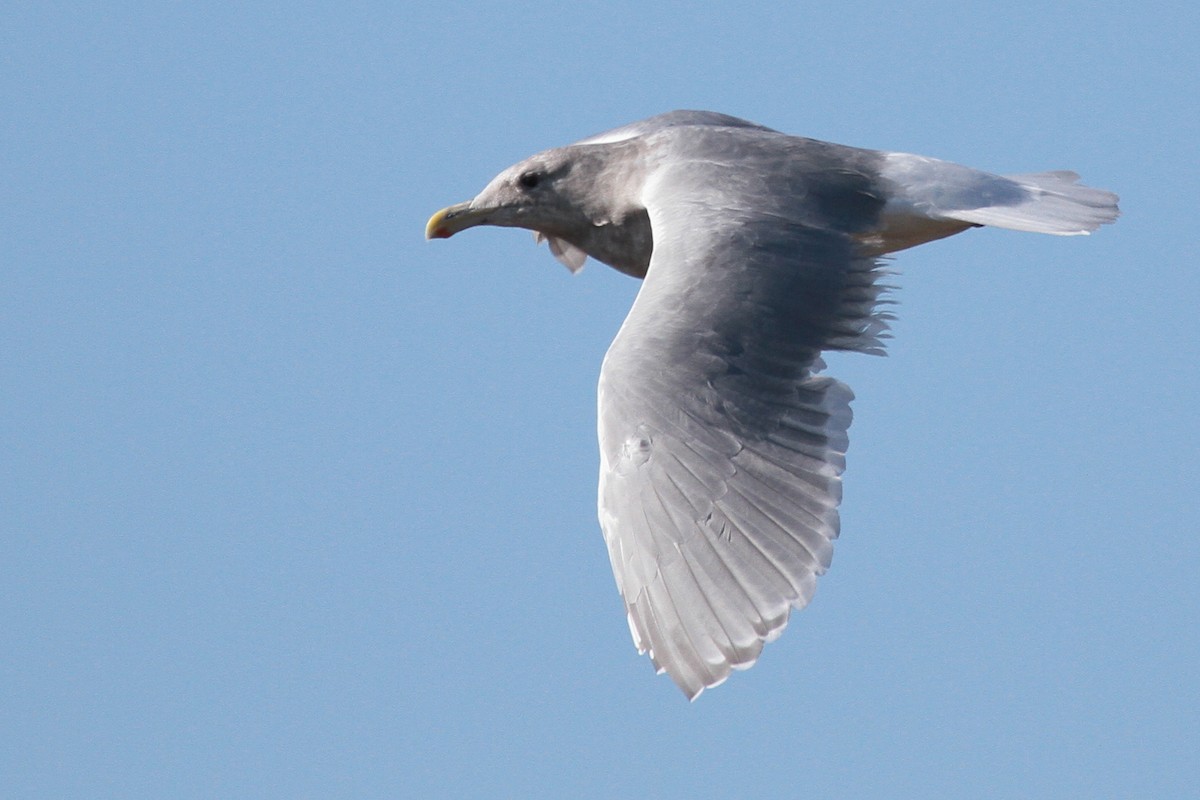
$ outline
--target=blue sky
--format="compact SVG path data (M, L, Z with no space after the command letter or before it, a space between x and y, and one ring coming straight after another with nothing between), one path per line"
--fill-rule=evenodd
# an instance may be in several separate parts
M0 34L0 713L0 766L5 797L1082 798L1183 797L1200 785L1195 749L1200 722L1200 558L1196 200L1200 13L1194 3L958 3L472 4L328 4L40 3L6 11ZM829 359L857 395L838 553L813 602L755 667L691 704L633 650L595 517L594 389L600 361L638 286L596 262L572 277L522 231L481 229L442 243L421 238L430 212L471 196L502 168L536 151L672 108L710 108L818 139L932 155L1003 173L1067 167L1122 195L1123 219L1087 239L976 231L902 254L891 356Z

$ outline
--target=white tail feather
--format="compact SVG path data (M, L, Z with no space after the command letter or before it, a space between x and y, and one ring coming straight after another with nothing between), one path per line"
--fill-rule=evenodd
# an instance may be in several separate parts
M931 158L899 153L887 153L882 175L891 185L893 196L885 208L885 216L896 217L915 216L935 220L950 220L1017 230L1062 235L1085 234L1115 220L1119 214L1117 194L1078 184L1079 176L1075 172L1061 171L999 176Z

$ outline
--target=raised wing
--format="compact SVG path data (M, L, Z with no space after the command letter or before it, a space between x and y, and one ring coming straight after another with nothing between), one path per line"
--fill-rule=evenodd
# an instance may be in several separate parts
M693 163L682 170L687 180L662 178L647 193L656 246L647 277L631 311L605 358L599 383L600 519L635 644L691 698L756 660L764 644L781 634L792 608L802 608L813 594L816 577L828 568L839 527L838 512L852 394L844 384L816 373L821 349L879 350L884 321L873 313L879 291L876 262L858 256L851 238L835 225L804 224L787 218L821 219L817 198L793 199L793 214L767 202L744 203L736 191L722 204L689 202L720 177ZM859 192L858 176L845 175L845 192Z
M588 137L574 144L591 144L610 143L656 133L673 127L690 126L707 126L755 129L763 131L773 131L769 128L735 117L715 112L692 110L678 110L661 114Z

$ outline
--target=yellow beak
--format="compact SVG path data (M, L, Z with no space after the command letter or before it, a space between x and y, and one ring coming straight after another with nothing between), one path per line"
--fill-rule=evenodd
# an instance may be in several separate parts
M437 212L429 219L425 231L426 239L447 238L464 229L486 222L486 217L491 209L472 209L470 202L464 202L443 209Z

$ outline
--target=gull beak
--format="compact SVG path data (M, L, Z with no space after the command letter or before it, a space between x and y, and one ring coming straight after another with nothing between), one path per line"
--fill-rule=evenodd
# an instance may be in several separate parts
M494 209L484 208L472 208L471 202L464 202L443 209L437 212L429 219L425 231L426 239L447 238L464 229L486 223L488 214Z

